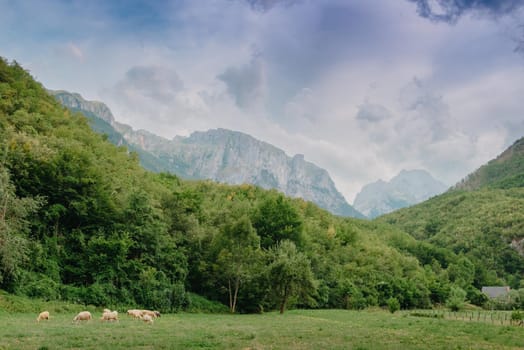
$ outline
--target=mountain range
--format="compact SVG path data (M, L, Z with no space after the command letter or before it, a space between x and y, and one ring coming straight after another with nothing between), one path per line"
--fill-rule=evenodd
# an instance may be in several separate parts
M82 113L90 119L92 128L96 131L107 135L110 141L117 145L123 145L138 153L142 164L146 169L157 172L170 172L187 179L207 179L230 184L238 184L247 183L256 185L266 189L276 189L292 197L298 197L314 203L336 215L364 218L364 216L348 204L333 182L327 171L304 159L304 155L287 156L283 150L240 132L223 129L217 129L193 133L188 137L175 136L172 141L143 130L135 130L128 125L117 122L110 110L103 102L87 101L81 95L64 91L49 91L63 105L73 111Z
M353 204L354 207L369 218L373 218L390 212L422 202L427 199L443 192L447 189L446 185L435 179L426 170L403 170L388 182L380 180L363 187L356 197Z

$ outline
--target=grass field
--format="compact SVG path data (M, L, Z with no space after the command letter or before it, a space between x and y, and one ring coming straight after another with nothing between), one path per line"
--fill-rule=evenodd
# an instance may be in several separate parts
M150 325L121 316L121 321L117 323L103 323L99 321L100 313L95 313L92 321L77 325L72 323L73 313L51 314L52 320L36 323L36 314L10 314L0 312L0 349L234 349L425 349L524 349L524 327L513 326L426 317L415 317L406 312L393 315L384 311L306 310L287 311L283 316L277 313L268 313L260 315L227 315L187 314L165 315Z

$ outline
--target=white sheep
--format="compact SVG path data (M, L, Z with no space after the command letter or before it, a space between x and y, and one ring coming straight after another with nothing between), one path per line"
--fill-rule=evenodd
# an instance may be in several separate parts
M44 311L40 313L37 318L37 322L39 322L41 320L49 320L50 315L48 311Z
M91 313L88 311L83 311L81 312L80 312L74 317L73 322L84 321L88 321L92 319Z
M111 310L106 308L104 310L103 308L103 313L107 313L111 312Z
M149 324L153 324L154 321L152 316L151 316L147 314L143 314L141 318L144 322Z
M157 311L144 310L140 310L142 316L147 315L151 317L152 318L156 318L159 314L159 312Z
M118 312L116 311L112 311L105 309L106 310L109 312L104 312L101 318L102 321L118 321Z
M133 318L136 319L140 319L142 315L142 314L141 310L133 309L131 310L127 310L127 314Z

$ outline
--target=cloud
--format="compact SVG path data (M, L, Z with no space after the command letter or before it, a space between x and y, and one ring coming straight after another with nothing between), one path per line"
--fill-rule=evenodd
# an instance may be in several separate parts
M231 97L233 97L238 107L245 109L250 109L259 106L263 103L263 99L265 95L266 83L265 65L260 54L254 54L250 63L246 65L238 67L229 67L224 72L217 76L217 78L226 84L227 90Z
M166 67L156 66L134 66L126 72L124 79L117 83L116 88L122 90L122 92L128 95L139 96L145 97L161 103L167 103L171 101L177 93L183 90L184 84L176 72Z
M288 101L284 108L283 118L279 121L287 127L300 129L309 124L315 123L322 115L326 111L319 110L316 100L318 97L311 88L303 88L293 97Z
M292 6L302 1L300 0L245 0L250 6L252 10L259 12L266 12L270 10L274 7L278 5L287 6Z
M167 66L147 65L149 66L133 66L124 73L123 77L110 88L105 89L101 94L107 97L102 100L109 103L117 120L131 125L136 129L144 129L165 137L171 138L177 134L187 134L187 130L191 130L191 126L202 127L202 119L210 113L204 98L199 90L186 88L181 78L175 70Z
M444 101L443 96L436 93L429 88L419 79L416 77L401 90L399 98L400 104L404 109L407 120L403 120L398 126L399 129L405 128L404 122L415 127L414 133L418 127L425 133L426 141L438 141L446 138L452 128L449 124L451 120L450 117L449 107Z
M419 15L432 21L454 23L463 15L469 13L473 13L495 18L509 14L516 10L524 5L523 0L407 0L416 4Z
M84 59L84 55L82 51L79 47L72 43L69 43L67 47L69 53L76 58L81 61Z
M383 106L376 104L370 103L366 101L365 103L359 106L358 112L356 116L357 119L363 122L370 123L376 123L386 119L390 119L392 117L391 113L388 109Z
M519 31L516 32L518 33L516 36L515 34L513 39L516 44L514 51L523 55L524 55L524 24L523 24L519 26Z

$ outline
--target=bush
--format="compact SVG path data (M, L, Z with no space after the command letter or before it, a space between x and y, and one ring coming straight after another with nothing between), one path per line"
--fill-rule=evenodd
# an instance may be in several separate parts
M199 295L192 293L187 293L189 302L186 311L190 312L199 313L229 313L229 308L223 304L215 301L211 301Z
M41 298L47 300L55 300L59 298L59 284L47 276L41 274L33 273L23 273L23 282L19 284L21 285L17 292L19 294L34 298Z
M97 305L99 306L112 304L109 296L108 295L108 289L109 289L108 285L100 283L94 283L85 289L86 292L83 297L83 302L86 304Z
M465 306L466 298L467 293L461 288L457 286L453 286L455 287L452 287L450 292L449 297L446 302L446 306L451 310L455 312L462 310Z
M524 320L524 316L520 311L516 310L512 312L511 317L511 321L514 322L518 322Z
M396 311L400 310L400 303L397 298L392 297L387 300L387 302L388 308L391 313L395 313Z
M175 312L186 309L190 306L191 300L189 294L185 289L184 285L179 282L174 284L173 284L170 292L171 300L170 311Z
M472 286L468 286L466 290L467 294L467 299L473 304L477 306L482 306L486 304L487 301L488 303L489 298L483 293L479 290Z

